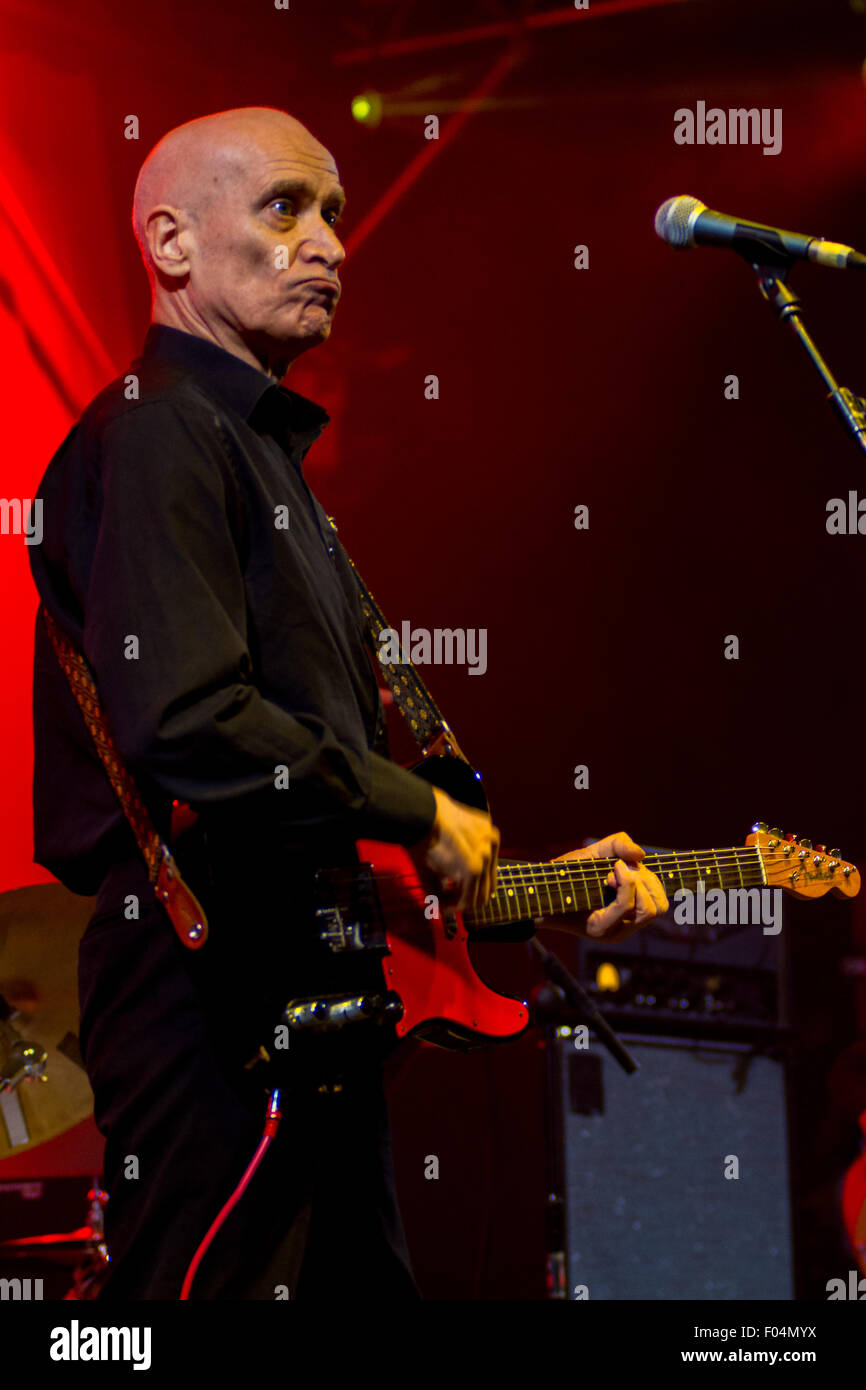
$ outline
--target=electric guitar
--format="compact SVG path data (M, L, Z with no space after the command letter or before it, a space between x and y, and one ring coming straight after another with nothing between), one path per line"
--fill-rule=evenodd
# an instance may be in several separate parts
M499 861L496 890L480 914L463 914L439 905L441 891L435 878L419 867L409 851L394 844L358 841L359 865L319 871L316 923L322 951L346 961L359 956L379 958L383 989L294 999L283 1012L283 1020L292 1030L332 1032L362 1021L394 1026L398 1040L414 1034L443 1047L464 1050L517 1037L530 1022L526 1002L491 990L476 971L471 955L472 940L483 941L486 927L587 913L608 904L613 894L605 884L615 860L591 858L537 863ZM779 888L802 900L830 893L851 898L860 891L859 870L831 851L758 823L742 847L674 852L646 856L642 862L660 878L670 901L676 890ZM434 758L414 769L464 803L486 809L486 798L471 767L453 758Z

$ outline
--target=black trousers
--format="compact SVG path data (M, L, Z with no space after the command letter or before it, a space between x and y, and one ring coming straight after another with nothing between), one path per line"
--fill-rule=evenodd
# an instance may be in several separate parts
M80 1044L95 1098L95 1121L105 1138L106 1236L112 1267L98 1297L103 1300L178 1300L186 1270L212 1222L236 1188L262 1136L271 1076L263 1066L244 1067L289 990L282 973L291 967L285 916L277 903L263 931L261 903L254 923L238 920L245 910L240 898L210 916L210 940L196 953L182 946L147 880L139 859L116 865L106 879L79 948ZM255 1175L200 1263L188 1297L199 1300L354 1298L418 1300L396 1196L381 1054L355 1046L322 1066L310 1057L294 1055L289 1087L282 1092L282 1122ZM337 1063L343 1089L320 1091L321 1080L333 1080Z

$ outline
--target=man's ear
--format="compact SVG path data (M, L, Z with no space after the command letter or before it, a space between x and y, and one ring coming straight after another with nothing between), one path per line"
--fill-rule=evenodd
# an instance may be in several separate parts
M179 279L188 275L191 269L187 243L192 232L183 213L177 209L165 205L152 209L145 226L145 235L151 260L158 274L173 279Z

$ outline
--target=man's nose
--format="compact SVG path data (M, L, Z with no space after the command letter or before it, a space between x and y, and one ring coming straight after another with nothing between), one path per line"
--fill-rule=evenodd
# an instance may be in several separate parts
M301 250L307 257L321 260L330 269L335 269L341 265L346 257L346 251L333 228L324 223L319 223L311 234L304 238Z

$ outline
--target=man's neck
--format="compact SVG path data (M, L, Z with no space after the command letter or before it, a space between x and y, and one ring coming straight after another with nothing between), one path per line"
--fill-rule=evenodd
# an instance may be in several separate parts
M173 328L212 343L266 374L276 383L281 382L287 374L291 363L262 359L249 346L223 326L216 327L205 322L195 315L179 314L172 307L154 304L151 317L152 324Z

